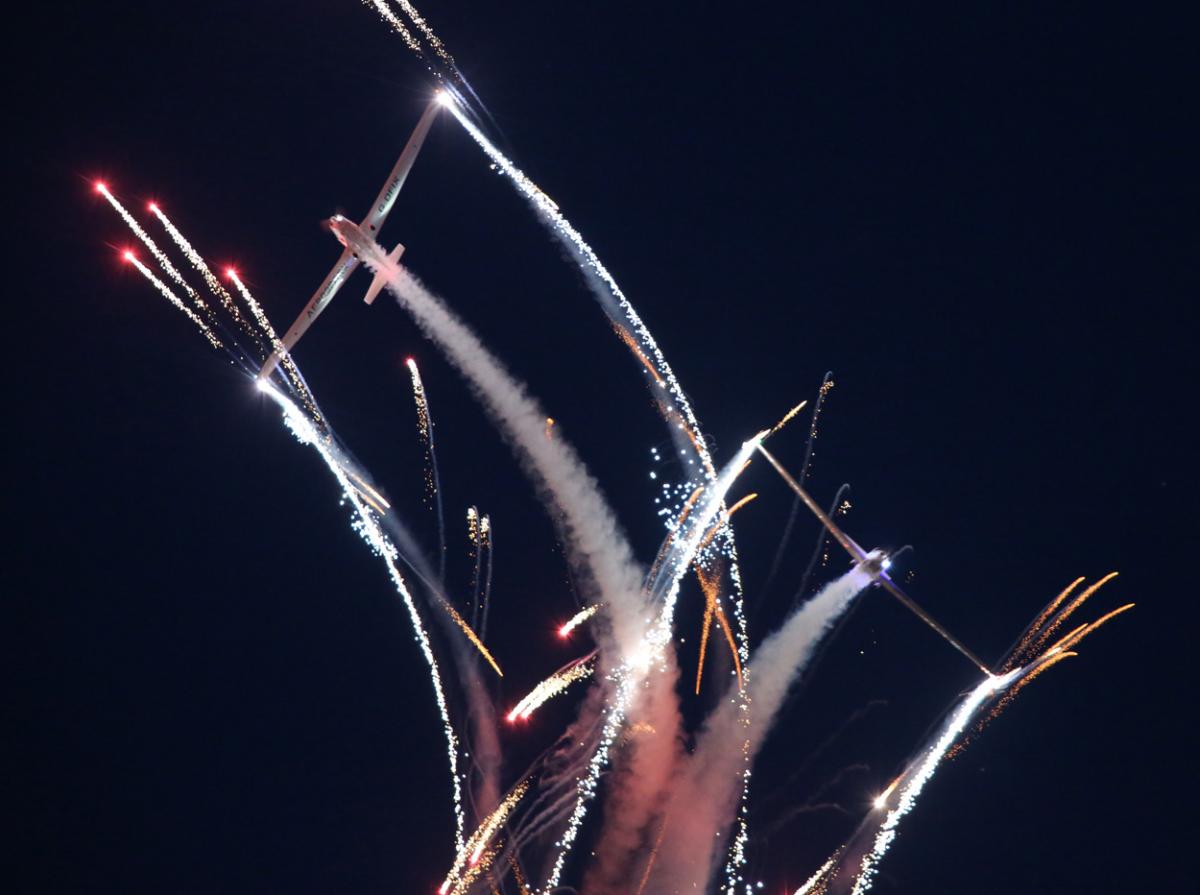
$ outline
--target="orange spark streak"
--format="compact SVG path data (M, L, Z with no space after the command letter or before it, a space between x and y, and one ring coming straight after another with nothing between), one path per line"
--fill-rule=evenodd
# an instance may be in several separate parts
M1009 661L1005 663L1004 670L1010 670L1018 665L1021 658L1027 655L1030 645L1038 633L1040 628L1059 606L1077 586L1085 580L1085 576L1080 576L1073 581L1048 604L1030 624L1020 639L1017 647L1011 652Z
M1133 608L1136 604L1128 603L1109 612L1089 624L1082 626L1084 630L1075 632L1060 640L1058 646L1064 650L1072 648L1100 627L1113 618Z
M1105 576L1094 584L1090 586L1073 599L1053 620L1038 637L1034 648L1034 652L1041 652L1041 647L1049 638L1077 609L1103 586L1117 576L1118 572L1112 572Z
M732 630L726 617L719 605L716 609L716 617L724 633L733 658L734 665L738 683L739 692L744 690L741 665Z
M807 405L807 400L803 400L794 407L778 421L769 433L773 435L779 431Z
M709 579L703 571L701 566L696 566L695 571L705 597L705 611L702 625L695 688L695 693L699 695L708 640L716 604L717 590L719 575Z
M500 677L504 676L499 665L474 631L448 601L440 599L440 603L480 653L489 663Z
M637 890L636 895L642 895L646 885L653 866L656 861L657 857L665 832L669 818L669 813L663 820L660 829Z

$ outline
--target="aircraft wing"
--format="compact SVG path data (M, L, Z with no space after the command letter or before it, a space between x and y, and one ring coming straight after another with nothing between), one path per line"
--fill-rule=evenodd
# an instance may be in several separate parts
M346 248L334 266L295 321L281 339L283 349L290 352L314 321L330 302L359 262L353 255L350 249ZM269 377L281 359L279 351L275 351L268 358L259 372L259 379L265 379Z
M440 107L436 101L430 104L420 119L370 210L360 226L366 234L376 238L391 208L413 165Z

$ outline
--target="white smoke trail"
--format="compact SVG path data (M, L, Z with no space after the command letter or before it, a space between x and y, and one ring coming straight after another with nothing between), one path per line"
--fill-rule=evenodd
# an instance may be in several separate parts
M451 95L444 93L439 98L495 165L530 203L537 214L564 248L574 255L593 294L620 334L628 327L642 348L629 336L629 346L646 364L653 376L655 387L665 392L673 410L669 418L679 421L668 428L678 450L693 453L699 461L699 474L710 481L717 475L711 456L699 433L700 427L689 400L651 332L593 249L548 196L482 133ZM743 668L749 661L748 635L739 562L732 527L727 523L721 526L716 537L717 547L729 561L729 575L732 588L731 601L739 660ZM727 866L727 891L733 892L747 836L743 812L739 817L739 828L731 848L731 859Z
M793 682L803 670L823 637L849 606L853 598L871 583L870 572L857 566L810 599L758 648L746 672L749 712L730 694L707 720L692 757L687 761L673 790L665 834L651 878L653 892L705 891L719 855L717 850L729 825L733 822L741 787L749 777L739 772L752 761L765 740Z
M498 423L528 473L553 500L564 521L570 547L607 606L613 637L622 657L634 654L644 634L646 605L641 596L641 574L630 547L596 483L576 453L562 438L544 438L545 412L472 331L436 297L374 244L374 251L362 259L383 276L400 303L462 373Z
M613 743L644 678L656 668L665 671L664 652L670 641L670 624L680 582L715 517L724 505L724 495L764 433L747 444L712 486L701 510L693 514L688 536L678 540L668 567L673 570L657 620L648 633L647 605L641 595L640 578L629 547L599 490L573 450L560 438L544 438L545 414L462 321L403 268L391 261L374 242L362 260L376 272L383 275L388 287L431 339L435 341L470 382L515 447L520 458L539 486L547 490L562 513L570 546L607 605L607 619L619 655L604 662L604 679L615 685L616 694L608 710L599 745L579 783L579 794L546 888L555 886Z

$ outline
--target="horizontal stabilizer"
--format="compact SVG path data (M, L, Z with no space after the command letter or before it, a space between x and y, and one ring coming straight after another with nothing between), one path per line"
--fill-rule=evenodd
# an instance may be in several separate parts
M371 304L375 299L385 284L385 277L382 271L375 274L371 284L366 293L364 300L367 304ZM394 263L398 262L404 250L404 245L398 243L393 251L387 255L388 260Z

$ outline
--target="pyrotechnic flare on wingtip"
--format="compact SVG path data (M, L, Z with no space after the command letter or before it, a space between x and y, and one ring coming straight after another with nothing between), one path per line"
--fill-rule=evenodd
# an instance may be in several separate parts
M895 584L887 573L891 562L886 553L877 550L868 553L840 529L826 513L760 443L757 448L797 495L804 502L830 533L858 564L870 571L876 582L885 589L987 675L994 676L990 668L938 623Z
M423 114L366 216L358 227L372 238L377 237L410 171L441 106L440 102L431 102ZM280 340L283 350L290 353L320 313L325 309L360 262L360 256L343 237L339 229L332 226L334 222L346 220L337 214L330 224L344 248L340 257L295 321ZM259 373L260 380L269 377L280 361L283 352L276 350L265 361ZM383 278L376 274L363 300L370 305L383 287ZM399 243L387 257L392 262L398 261L404 247Z

